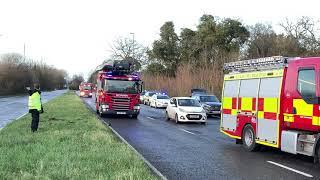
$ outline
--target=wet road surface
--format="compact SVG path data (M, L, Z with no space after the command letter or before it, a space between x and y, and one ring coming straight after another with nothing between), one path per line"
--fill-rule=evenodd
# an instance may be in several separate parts
M5 125L23 115L28 112L28 96L26 95L24 96L18 96L0 97L0 129L4 127ZM58 91L44 92L41 93L42 103L44 103L56 97L61 95L67 91L65 90L56 90Z
M220 118L209 118L207 126L193 123L175 124L174 121L165 121L165 109L155 109L142 105L140 114L137 119L132 119L125 117L115 117L103 118L103 120L111 124L113 128L137 150L165 176L169 179L270 179L320 179L320 165L313 164L313 159L309 157L300 155L294 155L282 152L276 149L266 147L257 152L247 152L239 145L235 144L235 140L230 138L219 132ZM93 110L95 107L93 98L82 98Z

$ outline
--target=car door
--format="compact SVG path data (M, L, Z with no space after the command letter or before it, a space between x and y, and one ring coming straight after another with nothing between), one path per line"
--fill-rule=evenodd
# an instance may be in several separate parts
M167 107L167 111L168 115L170 118L174 118L173 113L174 115L174 107L176 106L174 102L176 101L175 98L171 98L169 103Z

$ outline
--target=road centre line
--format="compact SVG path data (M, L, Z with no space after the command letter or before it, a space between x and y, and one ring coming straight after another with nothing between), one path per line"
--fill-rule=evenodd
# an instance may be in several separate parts
M294 172L310 178L313 178L313 176L309 174L303 172L292 168L286 166L272 161L266 161L269 163L283 168Z
M196 134L184 129L180 128L179 129L187 133L191 134L196 135Z
M156 119L148 116L147 118L153 120L154 120Z

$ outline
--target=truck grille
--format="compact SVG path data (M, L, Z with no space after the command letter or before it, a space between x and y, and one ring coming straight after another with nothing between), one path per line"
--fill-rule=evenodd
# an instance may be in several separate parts
M221 107L222 106L216 105L215 106L211 106L210 110L213 111L219 111Z
M113 104L112 109L116 111L128 111L130 106L130 99L128 98L122 98L114 97L113 99L112 97Z
M189 114L185 116L190 120L201 120L202 119L202 115L200 114ZM192 117L194 116L198 116L198 118Z

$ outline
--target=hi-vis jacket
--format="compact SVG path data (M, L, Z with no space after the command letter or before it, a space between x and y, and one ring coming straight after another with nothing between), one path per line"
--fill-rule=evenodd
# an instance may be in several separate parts
M41 92L37 90L33 90L35 91L30 91L29 94L29 100L28 104L29 110L36 110L41 111L41 95L40 97Z

